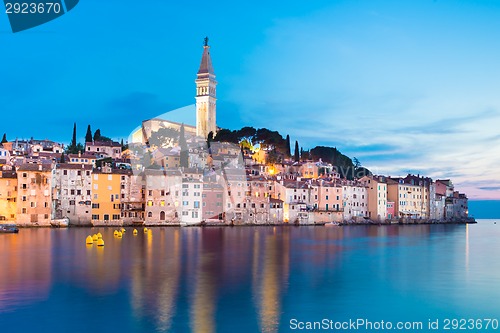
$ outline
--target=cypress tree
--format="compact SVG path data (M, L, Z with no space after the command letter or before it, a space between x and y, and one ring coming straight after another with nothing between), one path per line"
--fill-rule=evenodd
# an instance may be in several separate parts
M64 151L61 155L60 159L60 163L65 163L65 156Z
M100 129L97 129L94 134L93 140L95 141L93 142L101 141L101 134Z
M93 140L93 138L90 124L89 123L87 130L85 138L85 142L92 142Z
M189 153L186 140L185 138L185 134L184 125L182 124L180 129L179 140L179 145L181 149L180 154L180 166L186 168L189 166Z
M286 137L286 156L289 157L291 156L291 150L290 141L290 137L288 134Z
M70 146L73 148L76 148L77 143L76 142L76 121L74 124L72 139Z
M4 133L2 139L0 143L3 143L1 144L8 142L6 137L6 133Z
M295 145L294 158L295 162L298 162L300 159L299 150L299 146L298 141L295 141Z

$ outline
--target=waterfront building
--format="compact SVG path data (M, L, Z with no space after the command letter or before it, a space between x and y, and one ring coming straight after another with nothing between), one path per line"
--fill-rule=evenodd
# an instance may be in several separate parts
M446 196L446 185L438 181L431 183L429 189L430 202L429 203L429 215L430 219L441 220L445 218L445 212L446 206L445 202Z
M178 170L160 170L146 169L144 173L145 177L145 207L144 220L147 225L175 223L179 222L182 209L182 173Z
M126 183L125 189L122 189L122 201L121 199L122 207L122 219L125 224L143 224L145 220L145 198L146 190L145 173L142 172L138 174L130 174L129 179L130 181Z
M17 192L18 184L17 175L15 170L0 170L0 223L16 222L17 204Z
M430 191L429 187L432 181L431 179L413 175L409 175L404 178L387 178L388 196L388 200L395 202L395 214L399 217L418 219L422 218L424 219L429 218Z
M52 179L53 209L52 214L55 219L59 219L66 217L70 219L70 224L75 225L87 225L91 223L92 207L91 208L92 198L92 165L84 164L58 163L52 171Z
M346 181L343 185L343 216L345 221L367 217L368 217L368 194L367 187L364 185L356 182Z
M279 199L271 198L269 200L269 208L270 206L269 213L269 222L274 224L279 223L283 223L283 218L284 214L283 209L283 201Z
M283 200L283 218L284 222L299 223L308 223L309 217L308 210L313 208L314 200L314 190L310 182L304 181L299 177L294 180L290 179L282 180L276 183L275 198Z
M202 201L202 220L224 220L225 211L224 210L225 205L224 198L224 187L216 181L215 177L211 177L211 179L207 177L203 182Z
M24 225L49 226L51 221L51 210L52 204L51 191L52 169L52 164L47 164L37 163L35 164L22 164L17 170L18 187L17 204L17 223Z
M362 184L366 186L368 197L368 217L375 221L384 221L388 218L387 209L387 185L386 180L384 176L376 176L371 175L362 177L359 181Z
M391 201L387 201L387 219L391 220L395 218L395 203Z
M202 197L203 183L201 180L193 178L182 178L182 193L181 198L182 202L180 206L181 210L180 218L182 224L196 224L202 222Z
M105 165L101 170L94 170L92 177L92 225L116 225L122 223L121 216L121 206L122 194L126 193L127 184L130 180L131 170L112 169Z

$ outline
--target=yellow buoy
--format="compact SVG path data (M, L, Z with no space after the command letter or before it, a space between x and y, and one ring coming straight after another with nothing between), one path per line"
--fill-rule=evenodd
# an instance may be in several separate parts
M86 240L86 244L93 244L93 240L92 236L88 235L90 236L87 236Z
M97 245L98 246L104 246L104 241L101 237L99 240L98 238Z
M102 235L99 231L99 233L97 233L97 237L101 239L102 239Z
M125 233L126 229L125 231L125 228L122 227L121 230L122 233Z
M123 234L121 233L123 232L118 231L117 233L117 237L120 238L121 238Z
M114 236L117 236L118 235L118 231L116 230L114 230Z
M134 229L133 232L134 235L137 235L138 233L137 229Z
M98 238L97 234L93 234L95 235L92 235L92 238L95 243L98 239Z
M147 233L148 232L148 228L144 228L144 233Z

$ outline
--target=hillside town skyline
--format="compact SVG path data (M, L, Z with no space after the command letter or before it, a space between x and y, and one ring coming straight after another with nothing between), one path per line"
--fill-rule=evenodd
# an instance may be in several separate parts
M409 174L405 177L392 177L373 174L333 148L319 147L325 159L312 157L315 151L304 153L296 140L293 155L289 136L285 139L278 133L265 129L243 128L239 134L216 127L217 82L206 37L196 80L196 124L186 124L160 118L144 119L140 128L133 132L127 145L102 136L99 128L93 135L88 125L84 146L78 142L74 123L72 142L67 146L49 140L7 141L4 134L0 151L0 165L2 169L0 180L0 220L27 226L47 226L57 220L66 219L73 225L113 226L118 225L195 225L210 223L216 225L260 224L264 225L289 223L309 225L331 223L402 223L465 222L468 217L468 199L466 194L456 191L450 178L434 180L425 176ZM259 134L263 140L252 142Z

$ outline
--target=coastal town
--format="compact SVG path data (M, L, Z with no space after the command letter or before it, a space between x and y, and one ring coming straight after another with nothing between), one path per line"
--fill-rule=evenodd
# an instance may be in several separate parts
M251 136L240 138L238 143L219 140L217 134L222 130L216 126L216 82L207 38L205 40L202 57L196 80L196 126L161 118L145 119L139 128L132 132L126 143L114 141L97 133L87 133L85 143L77 145L75 124L72 143L68 145L46 139L8 139L5 135L0 146L0 223L14 223L20 226L48 226L66 218L70 225L87 226L117 226L140 225L152 226L185 225L255 225L349 223L419 223L468 221L468 200L466 195L455 190L452 180L431 178L412 174L400 177L364 173L348 175L334 163L299 153L297 143L292 156L288 137L285 152L276 150L276 144L260 141Z

